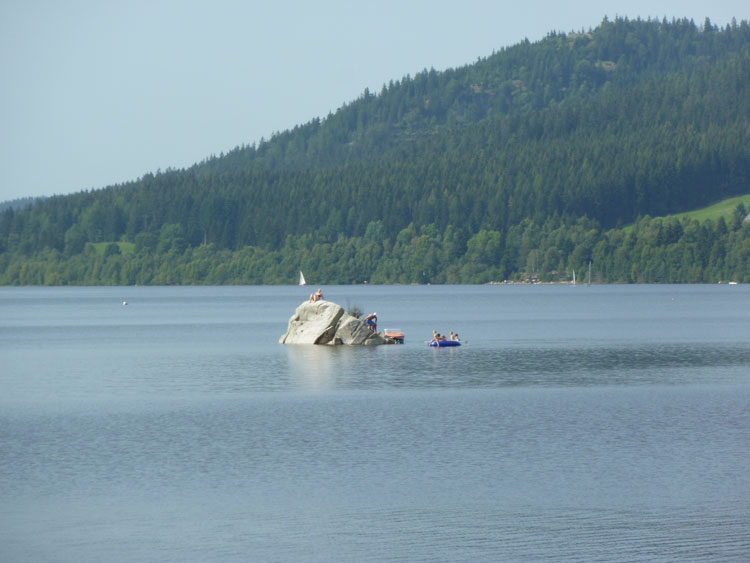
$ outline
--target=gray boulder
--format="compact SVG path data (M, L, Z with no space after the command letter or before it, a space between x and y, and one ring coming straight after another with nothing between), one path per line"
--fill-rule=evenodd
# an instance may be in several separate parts
M357 345L370 345L389 344L395 341L380 334L370 331L360 320L353 316L345 313L341 306L332 302L323 300L316 302L305 302L299 305L290 319L286 333L280 337L279 344L334 344Z
M281 337L279 342L283 344L324 344L330 342L336 331L337 323L344 313L343 308L335 303L323 300L312 303L305 302L298 306L294 314L289 320L287 332Z
M334 343L338 344L353 345L376 345L393 343L390 339L377 332L373 332L355 317L345 313L339 321L336 332L334 336Z

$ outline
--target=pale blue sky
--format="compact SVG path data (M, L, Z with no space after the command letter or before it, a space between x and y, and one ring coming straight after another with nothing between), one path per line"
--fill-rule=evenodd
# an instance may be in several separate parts
M184 0L0 0L0 201L28 196L64 194L133 180L158 169L180 168L325 115L359 96L366 87L377 93L385 82L432 67L441 70L466 64L526 38L535 42L551 31L575 31L597 26L604 17L689 17L700 26L708 15L715 25L750 18L747 0L696 1L692 0L589 0L567 3L555 0L499 1L387 0L365 4L341 0L300 1Z

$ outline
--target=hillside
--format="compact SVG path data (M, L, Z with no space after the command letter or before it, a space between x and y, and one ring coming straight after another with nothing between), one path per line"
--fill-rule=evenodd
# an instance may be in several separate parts
M38 197L28 197L22 198L0 202L0 213L1 213L10 208L17 210L22 210L31 205L37 201L44 198Z
M148 175L125 185L46 199L25 210L6 210L0 217L0 283L289 283L300 266L323 282L477 282L538 276L554 280L592 260L612 261L619 245L619 227L638 221L632 233L647 232L648 217L676 214L750 191L750 27L746 21L719 30L707 20L700 27L687 20L644 21L617 18L585 33L559 34L505 48L470 65L442 72L429 70L388 83L378 94L368 92L322 120L314 120L251 146L239 147L186 169ZM744 268L692 254L691 275L658 274L644 280L632 274L647 269L613 265L602 281L709 281L726 278L726 268ZM110 244L107 252L95 252L94 243L133 242L136 250L125 257ZM726 234L717 225L716 238Z

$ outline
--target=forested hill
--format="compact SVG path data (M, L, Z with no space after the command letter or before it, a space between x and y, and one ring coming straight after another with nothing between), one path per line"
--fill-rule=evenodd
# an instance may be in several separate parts
M539 276L550 280L597 259L603 281L710 281L734 274L734 267L710 258L710 250L692 254L678 274L657 272L643 280L644 265L622 250L615 268L615 255L626 237L618 228L644 217L676 213L750 191L750 25L745 21L718 28L709 22L617 19L584 33L552 33L538 42L525 41L458 69L424 71L384 85L379 93L368 92L328 116L184 169L148 175L129 184L43 200L25 210L6 210L0 217L0 283L289 283L299 267L320 282L471 282ZM663 246L680 243L692 226L682 224L654 240ZM629 236L650 230L643 218ZM723 232L720 226L704 226L718 236ZM638 240L627 242L629 254ZM740 221L734 231L745 233Z

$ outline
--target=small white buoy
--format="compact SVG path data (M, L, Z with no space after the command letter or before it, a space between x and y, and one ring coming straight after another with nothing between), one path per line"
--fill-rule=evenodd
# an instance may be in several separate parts
M122 305L125 306L129 305L128 304L128 303L127 301L123 301Z

